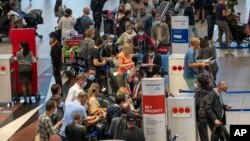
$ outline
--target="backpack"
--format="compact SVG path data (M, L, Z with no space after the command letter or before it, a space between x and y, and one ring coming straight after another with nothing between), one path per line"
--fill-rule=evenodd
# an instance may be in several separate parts
M82 25L81 20L82 17L78 17L80 18L77 18L76 23L74 26L74 28L77 32L78 34L82 34L84 29Z
M87 40L83 40L80 45L79 54L79 58L82 58L84 60L88 59L90 55L91 45L90 47L91 41Z

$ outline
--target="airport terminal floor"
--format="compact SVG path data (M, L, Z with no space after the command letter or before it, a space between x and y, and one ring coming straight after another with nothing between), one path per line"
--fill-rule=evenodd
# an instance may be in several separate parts
M50 86L55 83L52 72L51 61L50 59L49 33L55 30L54 27L56 26L57 18L55 18L53 10L55 2L54 0L32 0L31 2L28 0L22 0L22 7L23 11L29 11L33 9L41 9L43 12L44 24L38 26L37 32L43 35L43 39L36 38L37 51L38 57L38 82L39 92L41 96L41 99L37 104L33 98L33 104L28 104L26 105L22 104L23 100L12 107L7 107L1 104L0 111L0 141L10 140L8 141L30 141L34 140L37 134L38 124L38 119L44 111L45 106L45 101L51 97ZM234 93L228 93L223 96L224 103L229 104L235 111L226 112L228 125L233 124L250 124L250 66L250 49L246 48L247 49L231 49L231 53L234 54L234 57L226 57L225 54L229 51L226 49L217 49L217 60L219 67L219 71L217 75L217 83L221 80L226 80L229 84L229 91L237 91ZM63 4L72 9L74 17L81 17L83 7L90 5L90 0L63 0ZM250 9L250 0L239 0L239 4L235 7L236 11L241 13L241 23L247 23L248 14ZM3 42L0 42L0 54L6 54L11 53L11 42L7 39L3 39ZM109 9L113 9L119 5L118 0L108 0L103 8ZM199 34L202 37L207 34L206 31L207 22L203 24L197 23ZM63 79L63 90L65 94L69 88L73 83L69 81L65 76ZM216 26L213 40L216 41L218 36L218 29ZM0 82L1 86L4 82ZM241 93L236 92L241 90ZM0 94L2 94L1 89Z

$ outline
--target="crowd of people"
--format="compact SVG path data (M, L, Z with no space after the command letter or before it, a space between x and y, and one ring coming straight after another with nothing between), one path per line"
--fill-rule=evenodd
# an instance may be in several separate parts
M101 13L106 0L91 0L91 6L83 8L83 14L79 19L72 16L72 10L62 5L62 0L56 0L54 11L57 18L57 31L49 33L51 50L50 54L52 62L53 74L56 84L51 86L52 97L46 103L45 108L45 112L39 119L39 135L41 141L55 140L72 141L98 139L121 139L127 141L145 141L144 133L141 128L141 79L147 77L164 77L165 73L163 67L162 53L157 52L157 47L166 45L170 42L170 35L169 26L163 17L156 13L158 7L161 1L154 0L152 4L147 0L123 0L119 6L118 11L114 17L114 27L117 40L111 36L99 36L102 19ZM212 130L217 126L225 124L225 110L229 110L231 107L224 104L220 94L227 91L228 87L227 82L222 81L217 85L215 84L216 76L219 68L216 62L216 53L215 49L211 44L215 22L219 28L219 42L222 46L222 33L226 32L226 38L229 34L226 30L226 7L223 0L196 0L178 0L174 8L178 15L184 15L189 17L189 31L194 33L194 37L190 39L190 46L185 55L184 62L184 77L188 85L190 90L195 90L197 125L201 141L208 141L208 136L207 125ZM65 41L78 33L84 37L79 46L79 57L85 63L85 73L76 73L75 81L74 85L70 87L67 93L62 94L62 82L60 72L63 64L62 55L62 46L65 45ZM31 63L35 61L27 47L27 43L21 43L22 50L16 54L20 65L20 76L24 87L22 89L24 95L29 95L31 78ZM117 85L117 89L113 90L115 98L114 103L107 106L102 105L99 95L106 83L110 83L104 77L106 74L106 70L111 67L117 68L117 73L113 80ZM208 27L208 36L200 39L194 23L198 22L200 16L202 25L207 19ZM208 59L215 60L212 64L208 63L200 63L195 60L200 59ZM221 137L218 131L215 136L217 140ZM197 19L195 19L194 4L197 11ZM93 20L90 16L91 9L93 13ZM117 66L113 61L117 60Z

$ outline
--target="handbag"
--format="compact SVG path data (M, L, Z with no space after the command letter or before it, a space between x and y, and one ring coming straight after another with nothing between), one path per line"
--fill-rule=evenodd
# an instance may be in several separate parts
M211 141L215 141L216 137L215 139L215 133L219 131L218 130L220 131L220 135L222 136L225 141L230 141L230 134L229 133L223 124L220 126L216 126L214 127L212 132Z

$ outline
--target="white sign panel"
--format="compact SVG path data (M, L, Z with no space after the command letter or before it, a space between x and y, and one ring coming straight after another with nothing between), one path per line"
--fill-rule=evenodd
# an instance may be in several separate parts
M146 78L142 79L142 98L143 124L144 132L146 140L147 141L165 141L167 140L166 119L166 113L165 98L164 79L162 78Z
M185 53L187 51L189 43L189 31L188 33L189 27L189 18L186 16L172 16L171 19L172 30L171 31L172 51L172 53Z

